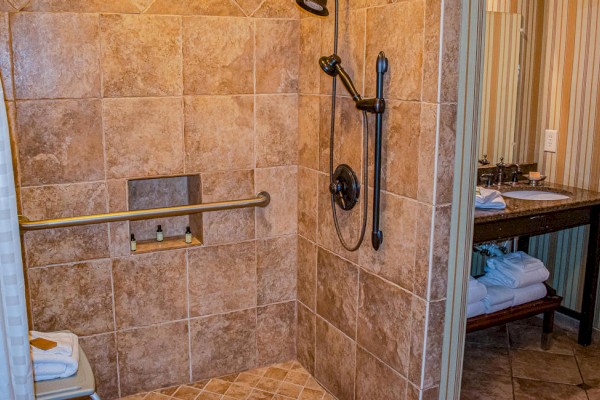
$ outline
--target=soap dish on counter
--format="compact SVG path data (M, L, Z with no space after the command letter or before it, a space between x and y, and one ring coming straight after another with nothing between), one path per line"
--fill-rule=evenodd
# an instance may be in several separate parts
M528 174L524 174L523 177L528 180L530 185L536 187L534 186L539 186L541 182L542 182L546 179L546 175L540 175L540 177L538 178L530 178Z

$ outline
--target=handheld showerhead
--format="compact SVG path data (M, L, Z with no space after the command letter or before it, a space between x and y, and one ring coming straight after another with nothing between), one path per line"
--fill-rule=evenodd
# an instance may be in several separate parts
M339 56L335 54L328 56L324 56L319 59L319 64L322 70L327 74L332 77L339 76L344 86L349 93L353 98L357 102L361 100L361 96L356 89L350 77L342 67L341 64L341 60Z
M319 16L328 16L329 14L327 7L327 0L296 0L296 2L301 8L310 13Z

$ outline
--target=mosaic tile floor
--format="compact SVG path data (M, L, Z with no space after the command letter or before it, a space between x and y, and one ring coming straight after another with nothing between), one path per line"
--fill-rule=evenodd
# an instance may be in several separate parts
M580 346L577 342L577 331L562 329L555 325L553 346L547 351L541 349L540 344L542 319L533 317L529 319L473 333L467 335L466 342L461 400L514 400L529 399L552 400L600 400L600 335L595 336L592 345L587 347Z
M148 392L122 397L121 400L247 400L288 400L292 399L305 400L336 400L333 396L326 392L310 374L296 361L289 361L284 363L276 364L271 366L211 379L204 380L184 385L158 389Z

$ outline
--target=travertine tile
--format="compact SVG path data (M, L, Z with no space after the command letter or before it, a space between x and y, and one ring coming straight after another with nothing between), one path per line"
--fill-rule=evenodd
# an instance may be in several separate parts
M479 372L509 376L513 376L511 374L510 359L507 348L495 348L473 343L465 343L463 370L466 371Z
M185 98L185 144L186 172L200 172L252 168L254 164L254 99L250 96L196 96Z
M277 168L263 168L255 170L255 187L257 192L262 191L268 191L271 197L271 201L268 207L256 209L256 236L259 238L271 237L296 233L297 229L297 167L279 167Z
M141 326L181 319L187 316L186 284L185 280L186 268L186 259L184 250L152 253L116 259L113 260L113 267L115 307L115 315L117 327L121 329Z
M321 109L321 102L318 96L299 95L298 108L298 165L315 170L319 169L320 156L319 151L319 144Z
M320 83L322 71L318 67L318 61L321 56L321 44L319 39L321 36L321 20L317 18L303 18L300 22L300 48L299 71L299 92L303 94L316 94L320 93Z
M146 12L152 14L169 14L192 15L223 16L243 16L242 10L234 4L234 0L156 0Z
M542 380L549 382L560 383L575 385L582 383L582 379L574 356L554 354L543 352L524 350L516 350L511 350L511 361L513 377L529 379ZM541 364L545 368L538 368Z
M418 190L417 197L419 201L431 204L434 204L435 177L436 147L437 127L438 105L435 104L421 103L420 126L420 133L418 153L418 171L421 171L418 177Z
M316 318L314 314L301 303L297 303L297 326L296 349L297 359L309 372L314 374L315 362L315 346L316 324ZM294 382L297 383L302 384L305 382Z
M109 257L108 228L107 224L92 225L27 232L24 236L24 244L27 262L27 266L31 267L80 261L105 258Z
M297 165L298 155L298 95L274 95L272 96L260 96L256 97L256 166L260 168L287 165Z
M425 355L424 359L425 365L423 372L423 387L429 387L439 385L441 373L442 353L443 338L444 332L445 305L445 300L428 303L427 320L427 339L424 347Z
M260 6L252 15L253 17L260 18L282 18L295 19L299 18L299 9L295 5L295 1L285 0L264 0Z
M113 317L110 261L105 260L69 265L31 269L28 276L31 299L32 319L36 330L45 331L70 330L77 335L87 335L108 332L114 329Z
M194 380L209 377L218 376L251 368L256 366L257 360L256 329L256 309L228 313L191 320L191 329L192 376Z
M16 129L18 137L19 158L21 169L21 181L24 186L88 181L105 179L100 100L58 100L56 101L17 101L17 114Z
M189 17L183 19L183 60L184 90L185 94L252 94L254 89L253 82L254 30L252 21L247 19ZM228 43L224 48L223 43Z
M262 4L262 0L235 0L236 2L242 9L247 16L249 16Z
M216 244L254 239L255 231L255 208L223 211L202 214L203 222L203 242L207 244ZM202 174L202 202L224 201L234 199L242 199L256 196L254 185L254 170L241 170L228 172L214 172Z
M584 383L590 386L595 387L600 387L600 360L596 357L587 357L577 356L577 361Z
M26 5L21 11L38 12L66 12L89 13L138 13L144 10L153 0L32 0L28 0Z
M404 376L408 373L411 327L410 321L411 315L412 295L405 291L373 275L366 273L360 273L360 295L359 299L357 339L358 343Z
M133 98L129 99L103 99L103 125L106 145L107 173L109 178L116 178L150 176L176 174L183 172L183 107L182 100L177 98Z
M125 180L108 180L106 183L108 195L108 206L109 212L119 212L128 210L128 182Z
M263 307L258 307L257 312L257 338L258 364L262 365L280 362L295 358L296 352L295 346L296 332L296 312L295 301L291 301L286 303L274 304ZM268 370L265 376L270 377L276 377L270 375ZM286 374L284 371L282 379Z
M359 292L358 283L359 273L357 267L329 252L320 248L318 249L317 272L317 313L335 326L351 338L355 338L356 332L358 297Z
M441 75L440 90L440 98L441 102L456 102L458 98L459 53L460 39L462 2L458 0L449 0L443 2L444 6L443 15L443 31Z
M318 186L319 177L316 171L307 169L299 166L298 171L298 233L311 240L316 242L317 228L318 196Z
M96 97L100 95L100 81L98 15L67 13L54 14L48 13L19 13L11 15L11 27L14 56L14 75L16 90L16 97L20 99L63 98L75 98Z
M110 247L110 253L111 257L119 257L126 256L130 254L130 229L128 221L120 222L109 223Z
M137 15L112 14L100 16L102 48L103 95L107 97L182 95L183 89L182 64L182 35L180 19L176 17Z
M409 100L420 100L422 87L424 12L424 6L422 1L404 1L383 7L372 8L367 10L367 34L366 55L367 65L373 66L379 52L384 51L386 56L389 60L389 68L384 91L388 99ZM374 94L376 76L374 68L366 72L366 92Z
M1 0L0 3L0 12L12 12L16 11L16 8L7 0Z
M461 388L461 400L480 400L484 399L505 400L513 399L513 390L511 378L506 376L491 374L465 372L463 376Z
M560 400L564 399L575 400L584 400L588 399L585 390L577 386L522 379L514 378L514 392L516 400L531 400L535 399L554 400Z
M354 356L356 343L350 339L331 325L317 317L316 341L315 364L315 377L330 391L340 400L349 400L354 398L355 360Z
M541 326L521 323L508 324L510 343L510 349L516 349L535 350L542 351L541 347ZM570 355L574 355L574 348L581 348L577 344L576 337L571 336L570 333L555 326L552 336L552 346L546 352Z
M257 294L256 273L256 255L254 242L243 242L245 243L191 249L188 254L189 272L190 316L199 316L226 312L248 308L255 307Z
M440 56L440 40L442 5L443 2L439 0L425 0L425 15L423 53L423 87L422 100L432 103L437 103L439 100L439 78Z
M298 89L299 60L298 56L299 50L300 25L298 20L265 20L256 20L256 65L255 69L256 81L256 93L297 93ZM267 0L255 14L259 14L263 11L268 12L267 7L274 2L279 2L283 0ZM288 5L288 9L294 9L291 3L284 0Z
M404 398L407 384L405 378L387 366L365 351L360 347L358 347L356 365L357 363L356 380L356 399L363 399L395 400Z
M0 69L5 100L13 100L14 98L13 78L12 61L12 49L10 39L9 17L7 13L2 13L0 16Z
M256 240L258 300L258 305L262 305L287 301L295 300L296 293L297 271L297 235L268 239Z
M126 395L159 387L164 387L187 381L189 377L188 340L188 322L184 321L176 322L117 332L119 368L119 374L121 386L121 395Z
M314 311L316 306L317 255L317 247L312 243L300 236L299 235L297 244L298 252L297 288L297 299L312 310Z
M79 343L90 363L96 382L96 391L103 398L110 399L119 397L119 392L117 368L117 356L116 337L114 332L106 334L84 337L79 337Z
M436 204L447 204L451 202L452 198L455 150L456 136L456 105L441 105L440 110L438 153L437 156L437 171Z
M23 214L31 220L36 220L53 218L74 217L72 216L106 213L107 209L106 199L107 193L105 182L90 183L46 186L26 187L21 188L21 197Z

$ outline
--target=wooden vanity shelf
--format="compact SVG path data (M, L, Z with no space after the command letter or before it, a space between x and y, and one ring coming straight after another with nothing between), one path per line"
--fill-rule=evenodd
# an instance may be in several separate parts
M467 333L477 331L531 317L542 313L544 314L541 347L546 350L551 347L551 335L553 331L554 319L554 312L558 310L561 304L563 298L557 295L554 289L547 285L547 294L544 298L489 314L485 314L474 317L468 318L466 330Z

